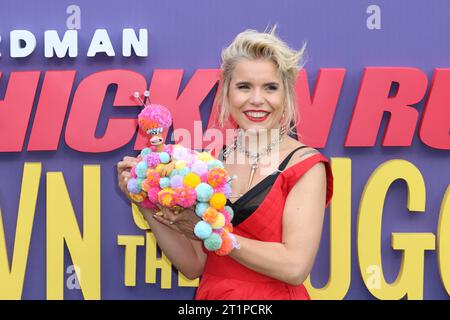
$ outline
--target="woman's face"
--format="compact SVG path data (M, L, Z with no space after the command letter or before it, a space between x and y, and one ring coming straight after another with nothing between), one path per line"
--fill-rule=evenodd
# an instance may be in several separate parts
M284 109L284 91L281 78L276 66L272 61L259 59L255 60L241 59L236 65L231 78L228 96L229 113L241 129L259 132L272 129L279 128Z

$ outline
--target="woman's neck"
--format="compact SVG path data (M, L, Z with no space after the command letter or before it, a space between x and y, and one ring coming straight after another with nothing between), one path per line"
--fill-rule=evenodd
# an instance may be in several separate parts
M253 154L266 152L269 147L274 149L279 147L280 137L280 131L278 127L273 129L265 130L261 130L257 132L249 130L245 131L241 129L238 136L239 141L241 145L241 148Z

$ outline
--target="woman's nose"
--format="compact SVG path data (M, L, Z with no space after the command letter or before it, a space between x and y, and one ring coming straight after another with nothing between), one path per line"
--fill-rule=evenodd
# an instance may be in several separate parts
M262 105L260 104L264 103L264 98L263 93L259 90L254 90L250 98L250 103L256 105Z

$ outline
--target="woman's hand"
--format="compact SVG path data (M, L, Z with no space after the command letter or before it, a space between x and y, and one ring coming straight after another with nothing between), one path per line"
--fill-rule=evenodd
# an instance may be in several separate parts
M194 240L200 240L195 236L194 231L195 225L201 220L196 214L192 208L188 208L176 213L169 209L168 208L159 206L162 216L155 215L154 218L158 221L185 235L187 237Z
M137 158L127 156L122 159L124 160L118 162L117 165L117 171L118 185L120 189L124 194L128 196L127 184L131 177L131 168L138 163L138 162Z

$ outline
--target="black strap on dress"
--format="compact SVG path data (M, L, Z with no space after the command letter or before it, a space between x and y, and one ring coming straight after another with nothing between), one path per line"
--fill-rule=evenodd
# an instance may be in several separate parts
M265 198L270 191L275 181L278 176L286 167L290 159L291 159L295 152L299 150L309 146L301 146L292 151L282 162L279 166L277 171L270 175L266 177L248 191L241 197L233 203L229 200L227 200L227 205L231 207L234 211L234 215L232 223L235 226L241 223L253 214Z

